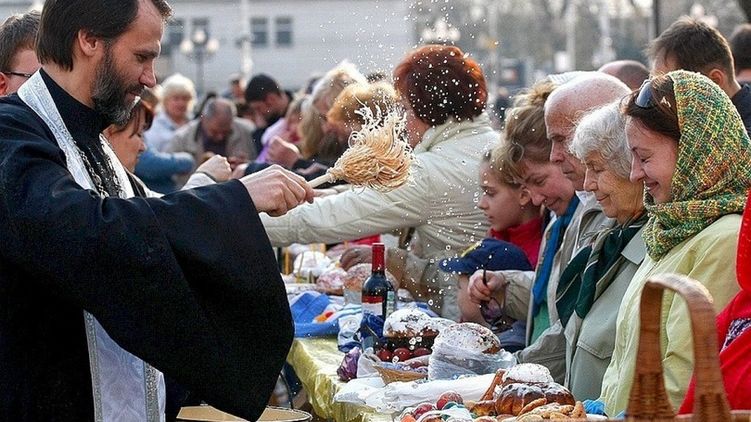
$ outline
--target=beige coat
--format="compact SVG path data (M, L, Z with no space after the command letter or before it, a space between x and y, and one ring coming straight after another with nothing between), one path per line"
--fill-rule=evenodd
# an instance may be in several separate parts
M519 307L525 296L527 307L524 317L527 322L527 338L528 346L515 354L517 359L521 363L535 363L547 366L556 381L560 383L564 382L566 370L565 359L566 354L565 339L555 304L559 279L561 274L568 263L578 250L590 243L597 232L613 224L613 220L607 218L602 212L600 207L591 195L583 195L584 198L575 212L571 223L567 229L562 244L555 256L554 264L548 284L547 296L550 327L544 331L534 343L529 344L532 332L532 286L534 282L534 273L527 279L529 272L514 275L518 277L511 281L507 289L507 309L509 309L509 300L513 300L520 302L515 306ZM542 262L543 251L541 247L541 257L538 263ZM513 299L509 291L514 293Z
M412 178L411 182L385 195L369 189L354 189L331 196L316 199L314 203L298 207L281 217L261 216L272 245L279 246L294 243L334 243L392 231L400 228L415 227L414 251L420 258L434 262L444 257L454 256L469 245L485 237L489 225L475 203L480 196L478 178L479 164L483 153L498 143L499 135L490 128L488 117L484 114L471 121L458 123L451 121L428 130L414 150L417 162L412 165ZM442 278L433 268L422 263L407 262L407 271L411 276L436 285L435 277ZM444 301L455 305L455 282L452 282L454 289L445 289Z
M595 301L583 320L575 314L571 316L564 332L566 340L566 385L577 399L581 400L598 398L600 394L602 379L610 362L614 347L617 315L624 295L636 271L646 256L646 246L642 237L643 227L634 236L621 253L624 259L620 265L610 269L616 273L606 290L600 292L601 282L605 277L598 281ZM603 240L599 237L595 242Z

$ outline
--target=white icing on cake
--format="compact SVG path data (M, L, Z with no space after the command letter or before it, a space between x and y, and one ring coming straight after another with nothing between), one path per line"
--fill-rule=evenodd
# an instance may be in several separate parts
M491 330L476 323L456 323L443 329L436 338L434 345L434 350L444 347L456 348L477 353L485 353L492 349L498 350L500 346L499 340Z
M528 363L522 363L514 366L507 370L503 377L503 382L510 380L521 383L551 383L555 381L546 367L538 364Z
M433 318L421 311L413 308L405 308L394 311L386 320L384 324L384 333L388 334L421 334L427 330L434 330L433 325Z

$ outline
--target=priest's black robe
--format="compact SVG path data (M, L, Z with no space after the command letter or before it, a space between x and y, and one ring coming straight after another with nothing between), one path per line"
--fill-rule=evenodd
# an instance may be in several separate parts
M65 165L65 159L48 127L16 95L0 100L0 421L88 421L94 419L91 377L83 311L91 312L117 344L170 376L214 406L252 421L258 418L269 397L294 335L288 305L271 247L256 210L241 182L234 181L168 195L162 198L105 198L76 184ZM77 130L92 130L81 126L72 107L85 107L79 103L59 109L74 138ZM51 89L55 103L70 103L73 97L63 98Z

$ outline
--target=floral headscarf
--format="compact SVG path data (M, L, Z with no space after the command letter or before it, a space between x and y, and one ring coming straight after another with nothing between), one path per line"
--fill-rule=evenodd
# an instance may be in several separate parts
M726 94L708 78L700 74L681 70L668 73L672 81L677 104L678 121L681 135L678 145L678 156L671 187L672 198L670 202L657 204L645 193L645 205L650 217L645 227L644 237L650 257L656 260L660 259L678 244L700 232L724 215L743 212L746 192L751 186L751 143L738 112Z

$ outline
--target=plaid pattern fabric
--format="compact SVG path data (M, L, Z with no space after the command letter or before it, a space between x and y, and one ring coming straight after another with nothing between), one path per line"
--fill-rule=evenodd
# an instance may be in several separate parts
M650 217L643 232L649 256L657 261L678 244L698 233L724 215L743 212L746 192L751 185L751 143L736 109L727 96L716 84L701 74L685 71L675 71L667 74L673 80L681 138L679 142L677 162L671 185L672 201L657 205L645 191L645 204Z

